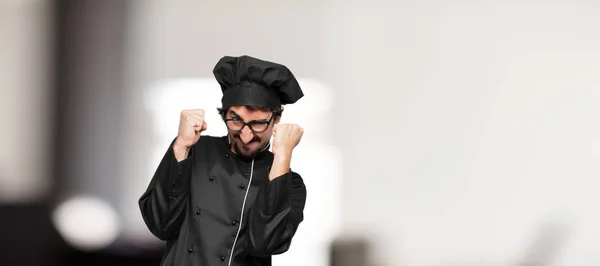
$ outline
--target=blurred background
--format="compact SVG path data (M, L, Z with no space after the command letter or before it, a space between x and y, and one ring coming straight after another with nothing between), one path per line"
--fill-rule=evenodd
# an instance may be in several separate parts
M180 109L199 108L207 109L208 135L224 135L225 129L217 114L221 93L211 73L215 63L224 55L249 55L287 65L300 81L306 97L285 109L283 121L301 124L307 130L291 166L304 177L308 190L305 218L288 253L273 257L274 265L348 266L546 266L600 266L600 121L600 2L564 0L547 1L335 0L276 1L108 0L0 0L0 265L158 265L165 245L150 235L141 218L137 203L171 140L176 136Z

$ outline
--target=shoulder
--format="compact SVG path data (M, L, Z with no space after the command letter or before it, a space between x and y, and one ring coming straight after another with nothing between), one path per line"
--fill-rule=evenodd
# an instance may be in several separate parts
M214 143L226 141L226 136L219 136L205 135L201 135L200 140L198 141L203 141L209 143Z
M201 136L198 141L194 146L193 149L197 151L204 150L213 150L227 147L227 137L225 136L217 136L205 135L201 135Z
M225 136L219 136L205 135L201 135L201 136L196 144L197 145L210 145L225 144L227 141L227 137Z

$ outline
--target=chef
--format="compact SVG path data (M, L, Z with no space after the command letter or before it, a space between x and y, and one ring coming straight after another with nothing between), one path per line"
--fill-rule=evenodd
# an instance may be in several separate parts
M146 190L139 200L141 214L150 232L158 238L166 242L166 250L160 265L243 266L271 266L271 255L284 253L289 249L294 235L303 219L303 212L306 200L306 189L302 177L290 168L293 152L302 138L303 128L294 124L279 124L283 111L283 105L292 104L304 96L295 77L286 66L248 56L233 57L225 56L219 60L213 71L215 77L223 92L222 105L218 110L227 129L227 136L216 136L200 135L207 127L203 109L185 110L181 112L178 134L167 150Z

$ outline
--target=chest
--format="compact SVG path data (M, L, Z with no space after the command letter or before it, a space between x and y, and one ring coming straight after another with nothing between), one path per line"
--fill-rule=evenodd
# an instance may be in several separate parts
M250 163L242 162L233 156L222 151L209 151L198 156L194 162L192 169L190 197L190 205L193 213L195 209L218 222L227 223L235 222L240 217L242 210L245 214L252 207L261 186L264 182L268 182L268 167L260 167L254 166ZM223 154L221 157L217 154Z

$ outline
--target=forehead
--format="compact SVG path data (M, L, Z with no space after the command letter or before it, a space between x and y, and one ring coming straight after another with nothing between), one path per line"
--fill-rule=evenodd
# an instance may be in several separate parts
M247 108L244 106L231 106L228 110L227 114L229 115L233 114L233 112L242 118L246 120L268 119L271 113L272 112L260 110L251 110Z

